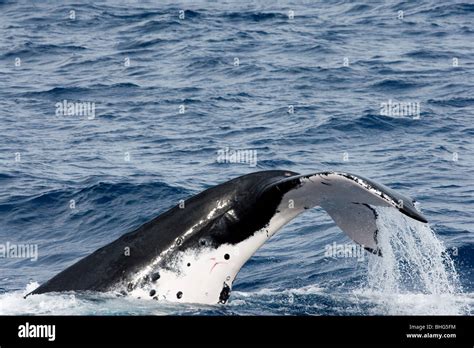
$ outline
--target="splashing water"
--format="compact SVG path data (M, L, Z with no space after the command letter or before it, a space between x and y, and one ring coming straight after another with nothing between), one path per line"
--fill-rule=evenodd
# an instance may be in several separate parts
M424 224L407 217L392 208L376 208L379 215L377 220L378 232L377 239L383 257L372 256L369 258L367 284L368 291L373 296L379 299L379 303L387 314L463 314L466 310L461 302L462 292L458 276L453 261L448 254L444 245L436 236L428 224Z

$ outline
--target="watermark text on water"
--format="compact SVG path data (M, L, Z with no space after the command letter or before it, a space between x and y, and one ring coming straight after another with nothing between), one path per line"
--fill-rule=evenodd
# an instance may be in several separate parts
M251 167L255 167L257 164L257 150L247 149L231 149L228 147L223 148L217 151L217 163L229 163L233 164L236 163L247 164Z
M22 258L29 259L32 261L37 261L38 257L38 244L19 244L11 243L8 241L5 243L0 243L0 258Z
M380 115L384 116L393 117L411 117L414 119L419 119L421 110L420 102L396 101L390 99L386 102L382 102L380 105Z
M65 99L55 104L56 111L55 112L56 116L70 116L87 117L88 120L92 120L95 119L96 112L95 114L96 107L95 102L85 101L77 101L73 102Z

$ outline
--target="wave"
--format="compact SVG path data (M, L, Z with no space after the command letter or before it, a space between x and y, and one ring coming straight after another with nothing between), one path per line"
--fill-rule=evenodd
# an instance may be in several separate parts
M159 46L171 41L160 38L152 38L154 39L150 39L146 40L140 39L129 41L124 41L117 44L117 49L121 51L133 51L141 49L151 49L155 50L158 48L155 46Z
M392 91L400 90L404 90L418 88L423 86L423 84L419 82L410 81L406 79L384 79L384 80L374 83L370 86L375 90Z
M0 58L10 59L13 57L35 57L42 54L49 55L65 54L67 53L84 51L88 49L84 46L76 45L70 45L42 44L30 42L26 42L20 46L10 50L4 53Z
M94 92L103 92L106 90L109 92L115 92L119 93L121 89L130 92L130 89L139 88L141 87L134 83L128 82L123 83L117 83L109 85L101 84L95 84L88 87L79 87L75 86L65 87L55 87L50 89L39 91L25 92L20 95L25 98L43 97L50 97L69 98L73 100L77 100L78 98L88 94L92 94L92 96Z
M474 4L470 3L454 3L452 4L444 4L431 7L430 9L418 11L417 14L426 14L430 16L436 18L443 18L451 16L470 15L474 10Z
M243 11L241 12L227 12L222 15L223 18L233 21L255 22L259 22L275 20L288 20L288 15L286 14L270 12L247 12Z
M6 180L5 181L13 179L15 179L15 176L4 173L0 173L0 181Z
M178 27L181 23L177 20L173 20L169 19L165 20L157 20L153 19L155 20L150 20L143 23L140 23L130 28L123 29L119 34L126 34L130 35L130 33L138 33L136 34L146 33L148 34L156 32L158 33L164 30L169 30L174 28L172 27Z
M136 195L136 197L142 197L148 193L153 192L160 195L169 195L182 194L187 191L181 188L171 186L163 182L157 181L156 182L136 184L125 182L112 183L108 182L97 182L84 188L76 189L72 187L69 189L60 189L48 191L34 196L13 196L6 202L0 203L0 211L2 211L1 207L5 205L15 206L15 210L21 208L28 209L34 206L43 206L48 205L50 209L52 204L63 204L64 201L68 201L72 197L86 200L90 202L100 202L109 201L115 198L123 197L127 195Z
M436 51L424 49L418 49L404 54L404 56L412 58L421 59L447 59L447 60L451 59L456 56L455 52L440 51Z
M444 107L452 107L459 108L470 107L474 106L474 98L470 97L451 97L453 98L445 99L430 99L429 98L428 103Z
M330 117L326 122L318 126L318 131L322 131L332 129L347 132L363 132L367 130L388 131L392 131L401 127L407 128L415 126L414 125L412 117L393 117L374 114L369 112L365 112L364 115L353 118Z

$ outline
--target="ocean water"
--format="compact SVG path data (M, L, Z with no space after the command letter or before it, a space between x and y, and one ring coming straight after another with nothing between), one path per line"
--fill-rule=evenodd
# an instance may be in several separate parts
M473 221L474 197L474 52L473 3L457 0L444 4L431 0L413 2L393 0L381 2L354 3L347 1L272 1L100 2L94 5L83 2L0 2L0 243L38 245L38 259L0 258L0 314L96 314L307 315L473 314L474 298L474 226ZM379 225L385 256L326 257L325 246L352 243L320 208L311 210L289 223L251 258L239 273L227 306L181 305L91 293L44 294L25 299L21 296L79 259L168 209L179 201L219 183L252 171L284 168L301 173L334 170L361 174L416 199L431 225L419 224L391 211L383 212ZM256 163L218 163L218 150L253 151ZM61 112L58 105L65 102L91 106L90 113Z

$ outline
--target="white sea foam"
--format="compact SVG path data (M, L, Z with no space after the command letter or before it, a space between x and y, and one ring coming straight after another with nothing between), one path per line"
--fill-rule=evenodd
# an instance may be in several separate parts
M232 294L233 295L240 297L266 296L297 295L303 295L320 294L325 290L318 286L312 285L308 285L310 286L305 286L300 288L278 289L265 288L257 291L251 292L233 291Z
M73 292L57 293L50 293L35 295L31 295L26 298L23 297L39 285L36 283L29 283L24 290L8 292L0 295L0 315L118 315L122 314L133 315L153 314L158 315L168 314L173 310L177 309L170 304L166 303L157 303L153 301L144 301L127 297L118 297L113 294L90 293L78 294Z

